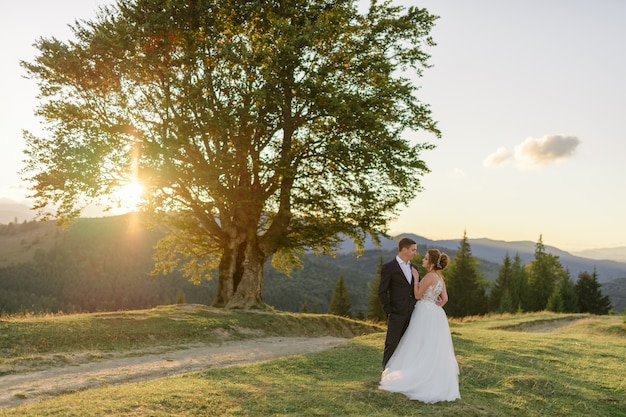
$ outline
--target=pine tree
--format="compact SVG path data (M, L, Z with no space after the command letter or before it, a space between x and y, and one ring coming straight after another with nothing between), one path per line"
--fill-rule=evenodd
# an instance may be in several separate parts
M445 309L448 315L454 317L461 317L471 315L483 314L487 312L487 297L485 293L486 283L479 273L477 266L478 260L472 255L466 232L462 238L459 248L449 269L445 273L447 290L450 301L445 305Z
M524 307L526 304L529 296L528 291L528 276L525 268L518 253L517 252L512 265L512 284L510 290L511 301L516 311L524 311Z
M579 312L579 304L578 295L576 291L575 284L571 281L570 277L569 272L566 271L566 275L561 278L558 287L563 304L563 312L570 313L575 313Z
M374 321L381 322L386 321L386 314L383 308L378 295L378 289L380 282L380 276L383 263L382 255L378 264L376 277L371 284L370 289L370 295L368 301L367 319Z
M303 313L308 313L308 303L306 299L305 299L301 307L300 312Z
M527 304L527 309L531 311L540 311L546 309L548 300L553 293L556 285L563 276L567 274L558 260L558 256L546 253L541 234L536 245L534 260L527 266L529 290L529 298Z
M498 276L490 293L489 300L490 311L496 311L500 313L505 312L514 312L515 310L513 307L512 300L510 296L511 289L513 282L513 269L511 260L507 252L506 254L503 263L499 270ZM503 298L506 294L509 299L503 302Z
M347 317L351 317L351 304L347 287L343 275L340 275L335 288L332 295L328 310L328 314Z
M548 299L545 309L549 311L558 312L564 312L564 304L559 287L555 287L552 293Z
M579 274L578 280L575 286L576 292L578 296L579 306L580 312L588 312L594 314L608 314L612 307L609 297L602 294L597 277L597 272L595 269L592 275L585 271Z
M502 312L506 312L515 313L517 309L511 298L508 288L506 288L503 293L499 303L497 311Z

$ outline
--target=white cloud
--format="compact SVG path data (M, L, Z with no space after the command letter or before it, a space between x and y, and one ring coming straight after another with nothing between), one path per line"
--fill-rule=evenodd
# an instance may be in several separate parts
M513 154L505 148L501 147L484 159L483 166L487 168L497 167L506 163L512 159L517 163L518 167L539 166L544 166L556 161L566 159L570 157L574 154L576 149L581 142L577 137L571 136L551 135L547 135L540 138L535 138L529 137L520 144L516 146Z
M483 161L483 165L488 168L493 167L504 164L512 157L512 153L505 148L501 147L494 152L490 155Z
M520 162L529 165L546 165L559 160L566 159L572 156L580 142L578 138L571 136L549 135L540 138L528 138L519 145L515 147L515 159Z

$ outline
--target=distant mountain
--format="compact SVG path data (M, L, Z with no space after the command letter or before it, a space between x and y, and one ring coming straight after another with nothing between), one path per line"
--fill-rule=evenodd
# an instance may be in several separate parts
M561 263L569 272L573 281L577 280L579 274L585 271L591 273L596 270L599 282L604 283L620 278L626 278L626 262L619 262L603 259L591 259L573 255L556 247L545 245L546 252L558 256ZM534 255L536 242L524 241L509 242L482 238L478 239L469 239L472 254L477 258L494 263L501 264L507 252L512 259L518 253L524 264L528 264L534 259ZM457 250L461 239L451 240L430 240L414 234L402 234L390 239L386 238L381 238L381 249L389 250L397 248L397 241L404 236L411 238L421 245ZM345 241L341 248L341 252L348 252L354 249L354 243L350 241ZM365 245L365 249L368 250L376 248L370 238Z
M578 256L591 259L602 260L611 260L621 262L626 262L626 245L621 247L610 248L594 249L586 250L574 252L571 254Z
M0 198L0 224L7 224L16 222L21 223L24 221L31 221L35 216L34 212L27 205L23 204L17 203L12 200L4 198Z

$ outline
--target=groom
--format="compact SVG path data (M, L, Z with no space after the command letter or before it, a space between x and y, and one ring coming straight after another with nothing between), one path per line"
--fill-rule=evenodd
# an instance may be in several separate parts
M398 244L398 254L395 259L382 266L378 295L388 319L388 325L382 363L384 368L395 350L401 338L408 326L416 301L413 288L413 279L410 266L416 267L410 263L416 253L416 242L409 238L402 238Z

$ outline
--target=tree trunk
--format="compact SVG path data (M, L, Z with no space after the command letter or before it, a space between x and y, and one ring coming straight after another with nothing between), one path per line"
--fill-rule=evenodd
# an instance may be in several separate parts
M262 299L263 281L263 268L266 258L259 249L255 236L238 242L234 240L225 251L220 262L217 294L212 305L218 307L237 309L263 309L268 308Z

